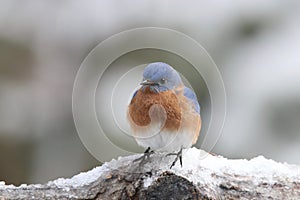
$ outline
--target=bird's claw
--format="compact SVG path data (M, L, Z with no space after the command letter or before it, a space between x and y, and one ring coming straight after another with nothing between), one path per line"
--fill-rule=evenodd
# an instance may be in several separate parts
M145 164L148 162L150 162L150 155L154 154L154 151L150 149L150 148L149 146L141 157L134 160L132 161L134 162L138 162L139 160L139 168L140 168Z
M182 147L178 153L170 153L165 156L170 156L175 155L176 157L171 166L170 165L170 169L175 165L178 160L179 159L181 167L182 167Z

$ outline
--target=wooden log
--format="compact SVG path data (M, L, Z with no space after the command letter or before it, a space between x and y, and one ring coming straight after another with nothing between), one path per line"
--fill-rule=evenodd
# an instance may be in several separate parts
M227 159L220 156L214 156L195 148L191 148L183 151L183 168L177 163L171 170L169 168L174 158L163 153L156 153L152 155L150 161L141 165L137 162L132 162L142 155L134 155L113 160L87 172L79 174L69 179L65 179L61 178L44 184L24 185L19 186L7 185L3 182L0 182L0 199L108 199L213 199L300 199L300 166L286 164L273 161L260 156L250 160L240 159L239 160Z

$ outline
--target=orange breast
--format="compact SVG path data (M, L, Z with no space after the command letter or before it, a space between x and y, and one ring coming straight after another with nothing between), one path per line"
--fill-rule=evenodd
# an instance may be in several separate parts
M129 114L132 120L136 125L141 126L146 126L150 124L151 120L149 114L150 107L156 104L162 105L166 113L167 117L164 128L171 130L179 130L182 115L178 99L174 93L170 91L167 91L158 93L152 92L148 87L143 91L140 89L132 100L129 106Z

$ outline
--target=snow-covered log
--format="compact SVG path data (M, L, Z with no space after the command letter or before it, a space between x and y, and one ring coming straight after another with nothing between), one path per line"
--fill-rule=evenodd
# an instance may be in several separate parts
M191 148L183 151L183 167L181 168L178 162L172 169L169 169L174 157L159 153L151 154L151 161L142 166L138 163L133 161L142 155L135 155L119 158L87 172L79 174L69 179L60 178L43 185L39 184L33 185L22 185L17 187L0 182L0 199L112 199L300 199L300 166L278 163L260 156L249 160L237 160L227 159L220 156L213 156L195 148Z

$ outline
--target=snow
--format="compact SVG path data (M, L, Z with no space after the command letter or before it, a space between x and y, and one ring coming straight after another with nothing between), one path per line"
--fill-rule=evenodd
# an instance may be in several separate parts
M74 188L82 186L87 185L95 181L101 176L104 171L107 171L106 166L104 165L100 167L97 167L87 172L81 172L80 174L76 175L69 179L60 178L53 181L49 181L48 184L49 185L54 185L60 188L65 188L66 190L70 190L69 186Z
M228 159L221 156L215 156L208 154L204 157L205 153L204 151L194 148L186 150L183 154L183 169L178 164L174 167L173 172L179 175L181 175L194 182L202 182L207 184L211 184L216 180L210 175L214 174L218 175L231 174L237 175L241 177L252 177L254 181L258 182L263 181L271 183L279 180L284 177L291 180L296 179L300 180L300 166L290 165L286 163L282 163L276 162L270 159L266 159L264 156L259 156L250 160L242 159Z
M144 187L146 188L150 186L155 180L155 178L153 177L148 177L150 178L146 178L144 181Z
M121 157L120 157L116 160L114 159L108 163L106 163L87 172L82 172L77 175L76 175L71 178L67 179L63 178L59 178L53 181L50 181L46 184L50 186L54 185L60 188L63 188L67 190L70 190L71 186L73 188L77 188L86 185L88 185L93 182L100 178L103 174L105 172L107 172L111 170L118 169L120 166L125 165L132 163L132 160L136 159L138 155L131 155L133 156Z
M156 153L152 155L152 160L143 166L143 170L147 171L154 170L156 173L151 177L145 177L144 182L144 187L150 186L152 182L156 180L163 171L170 171L178 175L182 176L195 183L200 183L208 185L214 185L218 184L215 178L212 177L213 174L221 176L225 174L234 175L235 177L239 176L243 178L247 177L254 181L254 183L258 183L262 181L270 183L281 180L284 178L290 181L300 179L300 166L276 162L261 156L256 157L250 160L242 159L228 159L221 156L214 156L196 148L191 148L189 149L183 150L183 166L182 168L178 162L172 169L169 169L170 165L174 159L172 156L168 156L164 153ZM125 157L120 157L93 169L87 172L83 172L68 179L60 178L56 180L47 182L47 186L55 186L63 189L68 192L72 188L78 188L82 186L87 185L97 180L106 172L116 169L128 170L128 172L136 172L132 161L142 155L132 155ZM1 181L0 184L0 189L14 189L18 187L11 185L5 185L5 182ZM35 185L29 185L23 184L18 188L43 187L39 184Z
M191 148L183 151L183 166L182 168L178 162L171 170L167 168L170 166L170 160L164 160L167 162L158 164L154 162L150 164L152 166L146 166L149 168L157 168L159 164L162 172L166 170L170 171L178 175L182 176L195 183L210 184L217 185L216 179L212 177L212 174L223 176L226 174L232 175L239 176L243 178L247 177L254 181L254 184L257 184L262 181L270 183L273 183L282 179L285 178L291 181L291 180L300 179L300 166L292 165L285 163L279 163L261 156L259 156L250 160L242 159L228 159L221 156L214 156L196 148ZM144 186L147 187L159 176L155 177L148 178L144 180ZM156 173L159 175L161 173Z
M63 188L64 190L69 191L71 187L74 188L78 188L82 186L87 185L95 181L102 175L104 171L108 171L109 169L105 167L107 166L105 164L102 166L100 166L93 169L87 172L83 172L70 178L64 179L66 178L59 178L53 181L50 181L46 184L49 186L55 186L59 188ZM3 189L9 189L24 188L33 187L37 188L42 186L41 184L37 184L33 185L22 184L18 187L13 185L5 185L5 181L1 181L0 184L0 190Z

